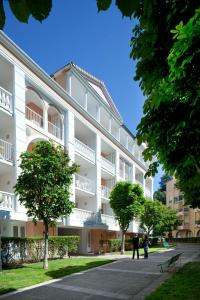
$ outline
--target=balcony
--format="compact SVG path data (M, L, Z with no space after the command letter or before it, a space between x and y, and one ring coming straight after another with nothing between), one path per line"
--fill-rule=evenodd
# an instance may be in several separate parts
M60 139L62 139L62 132L61 128L57 126L49 121L48 122L48 132L55 136L56 137Z
M26 105L25 112L26 119L30 121L34 124L40 127L43 127L43 117L39 114L35 112L35 111L31 109L27 106Z
M76 189L77 189L84 192L92 194L95 194L95 185L94 181L91 180L85 177L78 174L75 174L75 185Z
M0 107L4 108L5 109L10 112L14 111L13 110L12 103L12 94L4 89L5 88L0 87Z
M101 198L108 200L109 200L109 195L111 191L111 189L106 186L103 186L102 184L101 189Z
M84 227L84 223L89 219L92 217L92 212L90 211L85 210L81 209L75 208L70 215L66 218L64 223L66 227L67 226L75 226Z
M90 160L94 163L95 163L95 151L79 140L75 138L75 148L76 152L77 152L86 158Z
M145 195L146 197L150 197L151 198L152 197L152 193L151 190L146 187L145 190Z
M4 210L9 211L14 210L14 194L1 191L0 192L0 210Z
M115 174L115 164L114 164L110 161L104 157L102 155L101 158L101 163L103 168L109 172L113 174Z
M182 223L184 224L178 226L178 230L189 230L190 228L190 224L185 222L186 223Z
M1 139L0 140L0 160L5 160L9 162L12 162L13 158L13 149L12 144Z
M109 215L101 214L101 219L102 223L106 224L108 226L108 230L113 230L118 231L120 230L118 222L115 218L114 216Z

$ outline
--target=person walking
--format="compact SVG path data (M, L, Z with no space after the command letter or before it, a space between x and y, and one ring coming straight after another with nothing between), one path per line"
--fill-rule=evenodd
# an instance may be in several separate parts
M144 259L148 259L148 251L149 245L150 243L147 235L145 234L143 238L143 242L144 254Z
M137 234L136 233L133 237L132 241L133 247L133 252L132 259L134 259L135 255L135 250L137 253L137 259L139 259L139 238Z

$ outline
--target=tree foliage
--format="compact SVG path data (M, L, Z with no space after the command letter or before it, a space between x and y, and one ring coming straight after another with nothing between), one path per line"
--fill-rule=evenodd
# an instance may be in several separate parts
M176 215L176 211L172 210L172 209L167 207L164 205L159 201L146 200L144 204L142 212L140 218L140 226L148 235L152 233L156 235L163 235L164 232L168 232L173 230L178 224L178 220Z
M157 157L157 161L153 161L146 176L155 175L160 162L163 166L164 170L168 173L174 175L178 181L179 187L184 194L185 199L194 206L200 206L200 120L199 116L200 108L200 91L199 87L200 79L200 73L198 69L200 58L200 5L199 1L193 0L183 0L179 1L175 0L138 0L134 1L124 0L117 0L116 4L124 16L135 17L138 21L133 30L133 35L131 41L132 50L130 57L137 60L135 80L139 80L146 99L144 106L144 116L141 120L137 130L137 139L139 143L146 142L147 146L143 154L145 160L152 160L153 157Z
M48 229L50 225L54 225L59 217L69 215L74 207L74 203L70 201L70 186L72 182L74 173L77 169L77 165L75 164L70 165L70 159L67 153L62 150L61 146L57 146L50 142L46 141L41 141L36 144L31 152L23 152L20 156L21 162L20 164L21 172L17 180L15 187L15 191L19 198L20 203L24 205L27 210L27 215L32 218L34 222L43 221L45 229L45 239L44 268L48 267L47 259L48 247Z
M124 251L124 237L127 230L131 221L132 221L134 217L137 217L140 213L142 205L144 202L143 191L141 186L137 184L133 184L132 182L128 181L120 181L118 182L117 182L110 194L109 199L110 197L110 205L114 212L117 220L118 220L122 233L122 243L121 252L123 255Z
M28 23L29 17L31 16L38 21L42 22L42 21L48 17L52 7L52 0L8 0L10 8L15 17L21 22ZM4 27L6 19L5 11L4 9L3 0L0 0L0 30Z
M159 187L157 191L155 191L153 196L154 200L157 200L163 203L164 205L166 202L166 183L173 178L173 177L167 174L163 174L165 175L162 175L159 183Z

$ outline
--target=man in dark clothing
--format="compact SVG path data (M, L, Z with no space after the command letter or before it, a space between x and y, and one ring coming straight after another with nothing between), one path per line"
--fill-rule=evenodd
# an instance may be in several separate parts
M133 246L133 252L132 259L134 259L135 255L135 251L137 251L137 259L139 259L139 238L137 234L135 234L132 240Z

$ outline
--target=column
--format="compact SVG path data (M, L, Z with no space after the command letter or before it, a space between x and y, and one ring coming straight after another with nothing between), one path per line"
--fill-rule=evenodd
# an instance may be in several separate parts
M120 152L116 151L116 181L119 181L120 179L120 158L119 153Z
M25 82L25 75L23 71L19 68L16 66L14 66L14 106L15 136L15 140L14 144L15 148L14 154L16 170L15 177L15 182L21 171L19 167L19 162L18 160L20 156L21 152L26 151L26 136L25 115L25 93L26 89ZM16 199L16 212L24 212L25 214L25 209Z
M75 152L74 133L74 114L71 112L69 111L65 113L64 124L64 129L65 127L64 134L64 144L68 151L69 156L72 163L75 162ZM75 176L74 174L74 179L71 187L72 193L71 197L71 201L75 202Z
M66 84L66 90L71 97L72 95L72 74L73 73L70 72L66 73L66 81L65 86Z
M49 105L44 99L44 104L43 119L43 126L44 130L48 132L48 109Z
M96 138L96 213L100 208L101 210L101 137L97 135Z
M85 94L85 109L87 112L88 102L88 91L86 89Z

